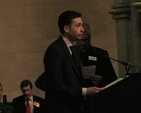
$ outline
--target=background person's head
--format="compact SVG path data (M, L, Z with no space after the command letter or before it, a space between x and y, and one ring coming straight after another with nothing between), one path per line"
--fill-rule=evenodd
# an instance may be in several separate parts
M86 50L91 44L91 30L90 26L86 23L83 23L82 25L84 29L83 36L82 34L82 39L78 39L76 42L76 44L82 52L85 51L86 51Z
M77 39L81 39L82 35L82 34L84 30L82 26L82 20L81 18L82 14L75 11L71 11L69 10L64 12L59 16L58 21L58 26L61 33L61 34L67 38L68 38L69 41L72 42L76 40Z
M25 80L22 81L20 85L21 90L25 98L30 98L32 95L32 84L30 80L25 79Z

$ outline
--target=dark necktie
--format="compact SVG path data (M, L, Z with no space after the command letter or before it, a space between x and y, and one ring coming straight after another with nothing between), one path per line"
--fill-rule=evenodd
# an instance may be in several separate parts
M77 57L75 51L75 47L74 46L70 46L71 52L72 52L72 56L77 67L78 68L79 68L78 63Z
M76 54L77 51L74 50L76 49L75 46L70 46L71 52L72 52L72 56L76 65L76 67L80 76L81 78L82 76L82 80L84 87L85 85L85 81L84 81L81 68L80 63L79 63L77 58L78 58ZM79 51L78 50L78 52L79 52Z
M31 100L29 99L27 99L26 109L26 113L31 113L29 101Z

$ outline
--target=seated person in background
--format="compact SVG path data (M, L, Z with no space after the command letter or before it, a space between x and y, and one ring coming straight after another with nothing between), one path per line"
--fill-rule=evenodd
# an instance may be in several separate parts
M83 23L84 32L83 35L82 39L76 41L76 44L80 50L80 55L82 62L82 66L92 66L92 64L96 68L94 72L95 72L93 77L88 80L87 78L86 82L87 86L91 86L96 85L94 86L102 87L117 79L117 77L115 73L114 69L110 60L109 55L107 51L97 47L92 46L91 43L91 33L90 29L91 30L89 25L85 23Z
M1 82L0 84L0 113L14 113L14 107L5 103L3 103L3 90Z
M13 99L13 103L12 101L14 108L15 106L15 113L44 113L45 111L44 112L45 106L45 100L43 98L36 96L32 94L32 85L31 81L26 79L27 80L23 80L20 85L21 90L23 94L23 95L17 97ZM26 111L29 110L29 112Z

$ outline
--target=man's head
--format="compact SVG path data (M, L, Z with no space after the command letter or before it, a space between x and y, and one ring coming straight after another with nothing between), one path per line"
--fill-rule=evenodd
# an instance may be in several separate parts
M1 82L0 85L0 102L3 96L3 90Z
M91 45L90 41L91 37L91 31L90 27L87 23L83 23L83 25L82 25L84 29L83 36L82 34L82 39L78 39L76 42L76 44L79 48L81 51L86 51L87 48Z
M31 81L26 79L27 80L23 80L20 85L21 90L23 94L25 97L26 98L30 98L32 95L32 85Z
M77 39L81 39L82 35L82 34L84 30L82 26L82 20L81 18L82 14L75 11L69 11L71 10L67 11L66 11L61 14L58 19L58 26L62 35L67 38L68 38L69 41L72 42Z

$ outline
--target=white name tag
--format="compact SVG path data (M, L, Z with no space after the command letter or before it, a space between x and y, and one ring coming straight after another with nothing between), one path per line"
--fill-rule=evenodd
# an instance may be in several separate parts
M88 59L93 61L97 61L97 57L92 56L88 56Z

